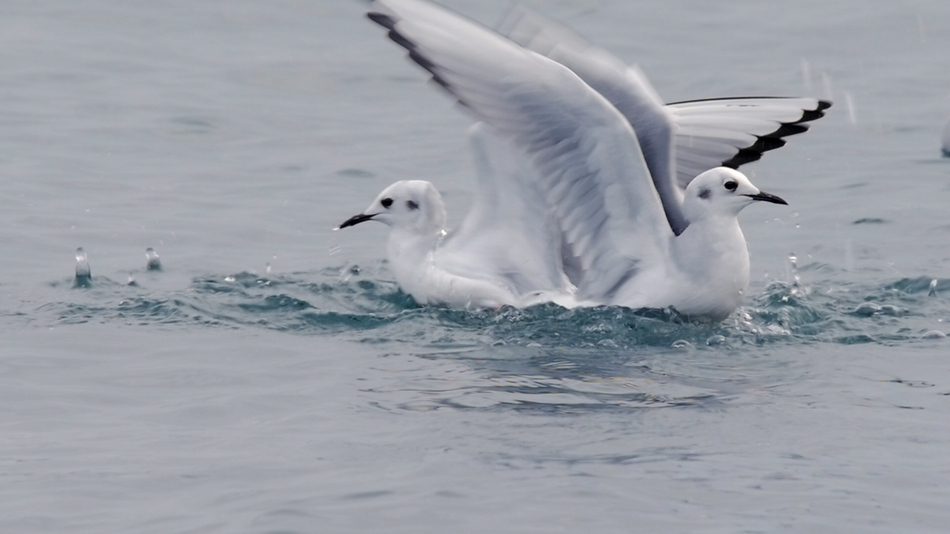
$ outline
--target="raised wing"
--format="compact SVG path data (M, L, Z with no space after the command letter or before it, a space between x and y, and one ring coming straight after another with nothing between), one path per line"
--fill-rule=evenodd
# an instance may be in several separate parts
M734 168L759 159L764 152L784 146L784 137L807 131L809 122L822 117L830 102L813 98L747 97L698 100L664 105L639 68L627 65L607 51L592 44L572 30L546 17L519 6L514 8L500 25L500 31L518 43L565 65L606 98L629 120L635 131L671 226L678 235L686 225L681 213L682 191L697 175L713 167L724 166Z
M568 292L569 284L561 268L561 236L556 216L535 184L534 171L527 157L510 142L496 134L487 124L479 123L471 129L471 138L477 176L477 193L468 213L457 230L451 233L440 248L439 265L452 272L475 277L489 276L506 284L517 294L524 295L545 291Z
M824 117L824 111L831 106L831 102L814 98L782 97L736 97L687 101L668 104L666 108L677 125L675 136L677 183L683 188L700 173L717 166L737 168L744 164L760 159L763 153L784 146L786 137L808 131L808 122Z
M609 52L592 44L572 30L544 16L520 6L515 6L499 25L499 32L521 45L565 65L618 109L634 129L655 187L659 195L670 226L677 235L687 226L681 207L683 198L682 191L675 185L673 149L674 123L666 111L663 102L640 69L635 66L629 66Z
M376 0L368 18L390 30L389 37L409 52L409 57L432 74L433 79L481 119L526 153L534 164L536 184L555 213L566 244L579 259L583 277L578 286L578 296L583 299L608 299L643 263L667 261L671 233L632 128L613 106L563 65L525 49L487 29L438 6L418 0Z

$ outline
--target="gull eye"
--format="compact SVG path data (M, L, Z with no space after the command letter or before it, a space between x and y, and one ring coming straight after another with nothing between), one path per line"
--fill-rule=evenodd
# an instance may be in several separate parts
M388 209L393 203L393 199L391 198L385 198L381 200L381 203L383 207Z
M415 210L419 209L419 204L416 202L412 200L408 200L406 203L406 207L407 206L409 210Z
M724 186L725 188L730 191L734 191L736 190L738 185L736 181L730 180L726 182L725 181Z

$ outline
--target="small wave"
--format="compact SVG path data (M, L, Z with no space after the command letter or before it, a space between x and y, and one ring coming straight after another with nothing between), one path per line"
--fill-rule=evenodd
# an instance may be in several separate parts
M99 276L83 291L70 291L68 301L41 305L40 312L64 323L119 321L138 324L172 324L237 328L254 327L299 334L349 334L364 342L398 341L435 347L460 346L510 346L586 349L598 351L621 350L645 346L679 348L755 345L784 342L889 343L920 338L925 333L940 329L933 318L946 316L947 302L940 289L950 286L950 280L927 277L905 278L870 287L835 285L828 281L805 288L798 280L792 283L775 281L726 321L719 323L695 322L671 309L634 310L615 306L569 309L552 304L541 304L526 309L460 310L419 306L392 281L362 276L358 268L333 269L310 272L265 276L244 272L231 275L211 275L194 278L187 288L165 294L136 285L120 284ZM61 291L67 285L51 284Z
M199 276L179 290L158 290L96 277L90 287L78 289L67 283L51 284L56 301L42 305L27 324L115 323L173 328L263 329L302 336L325 336L380 347L382 360L399 372L365 390L374 394L373 407L384 410L440 410L513 411L542 415L574 415L662 409L720 410L724 405L761 402L761 392L773 385L796 380L811 371L793 358L773 356L783 351L763 351L762 347L810 344L874 344L942 343L940 320L950 312L950 302L940 291L947 281L927 277L894 279L880 284L834 283L837 274L805 267L800 272L822 272L820 283L774 281L728 319L719 323L697 322L670 309L635 310L615 306L569 309L547 303L525 309L459 310L418 305L383 273L367 276L352 268L263 276L248 272Z

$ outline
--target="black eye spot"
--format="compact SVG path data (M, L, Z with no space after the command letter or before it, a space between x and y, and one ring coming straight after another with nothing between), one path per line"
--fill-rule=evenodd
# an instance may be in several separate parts
M706 188L703 188L699 193L699 198L703 199L707 199L710 197L711 193L710 189Z
M393 203L393 199L389 198L385 198L381 200L381 203L383 207L388 209Z
M419 204L412 200L410 200L406 202L407 207L411 210L415 210L419 209Z
M724 187L728 190L730 191L734 191L736 190L738 185L736 181L731 180L724 183Z

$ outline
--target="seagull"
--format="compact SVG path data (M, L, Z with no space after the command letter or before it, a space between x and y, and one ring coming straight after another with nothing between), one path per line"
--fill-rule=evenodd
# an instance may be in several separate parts
M433 184L422 180L399 181L384 189L364 212L345 220L336 230L347 228L368 221L376 221L391 227L387 245L387 256L398 284L420 304L442 305L455 308L497 308L503 306L525 307L544 302L555 302L569 308L578 304L573 297L575 289L561 269L560 235L553 213L528 180L531 170L526 159L514 153L514 147L496 135L483 123L472 127L471 140L480 187L473 206L456 231L446 228L446 211L443 199Z
M670 307L691 316L722 320L740 305L749 280L749 257L736 216L743 208L758 201L786 204L781 198L758 190L736 167L785 142L781 138L808 129L801 124L820 117L830 103L813 99L750 98L685 102L664 106L640 72L543 19L521 15L507 26L508 38L425 0L375 0L367 17L389 30L389 37L409 52L409 57L481 122L473 130L479 191L469 215L454 235L444 229L444 206L433 185L421 181L397 182L382 192L367 210L340 225L340 229L373 219L392 225L388 250L397 282L420 302L454 305L528 305L541 299L568 301L570 305L619 305L633 308Z

